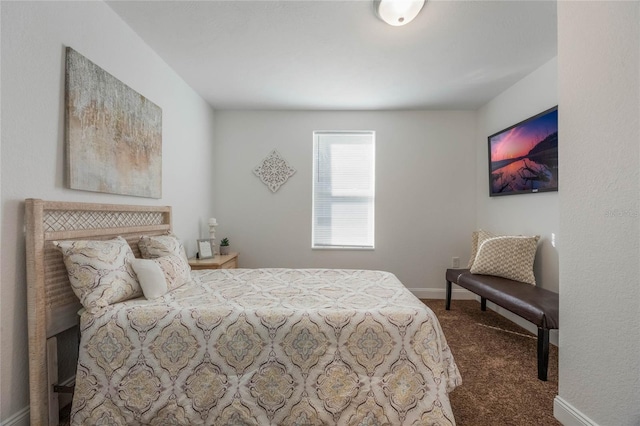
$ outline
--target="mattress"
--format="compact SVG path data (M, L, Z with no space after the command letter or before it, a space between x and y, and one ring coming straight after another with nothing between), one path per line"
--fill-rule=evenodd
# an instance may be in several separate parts
M71 424L152 425L325 425L335 424L455 425L448 395L462 380L443 332L433 312L408 291L392 273L377 271L317 269L233 269L192 271L192 281L155 300L136 299L112 305L98 315L82 313L80 349Z

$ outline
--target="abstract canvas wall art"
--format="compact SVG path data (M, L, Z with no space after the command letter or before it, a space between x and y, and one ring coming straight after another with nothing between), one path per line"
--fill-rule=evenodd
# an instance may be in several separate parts
M162 198L162 109L71 48L66 48L66 122L67 175L69 187L73 189L154 198Z

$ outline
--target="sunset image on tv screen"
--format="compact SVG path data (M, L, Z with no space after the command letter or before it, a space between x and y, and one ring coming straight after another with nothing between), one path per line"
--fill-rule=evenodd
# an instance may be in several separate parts
M558 187L558 117L557 106L489 137L490 185L490 196L530 192L556 191Z

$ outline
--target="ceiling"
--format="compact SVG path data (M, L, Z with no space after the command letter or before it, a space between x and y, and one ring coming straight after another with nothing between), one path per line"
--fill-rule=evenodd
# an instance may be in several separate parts
M557 55L556 1L480 1L428 0L418 17L406 26L392 27L377 19L370 0L335 1L317 0L291 1L107 1L111 8L197 92L216 109L390 110L425 109L476 109Z

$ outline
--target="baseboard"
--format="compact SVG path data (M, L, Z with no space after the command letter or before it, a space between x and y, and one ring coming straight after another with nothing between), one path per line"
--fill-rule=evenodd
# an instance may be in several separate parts
M30 412L29 405L18 412L0 423L0 426L29 426L30 418Z
M0 423L0 426L30 426L30 407L28 406ZM71 403L71 395L67 394L60 394L61 399L60 402L60 407L63 407L67 404ZM64 386L68 386L74 383L75 379L75 374L73 377L69 378L60 384Z
M408 288L414 295L420 299L440 299L444 300L446 297L446 290L443 288ZM452 289L452 299L463 300L467 300L474 299L475 295L467 290L463 289Z
M565 426L598 426L598 425L562 398L560 396L556 396L554 400L554 417Z

